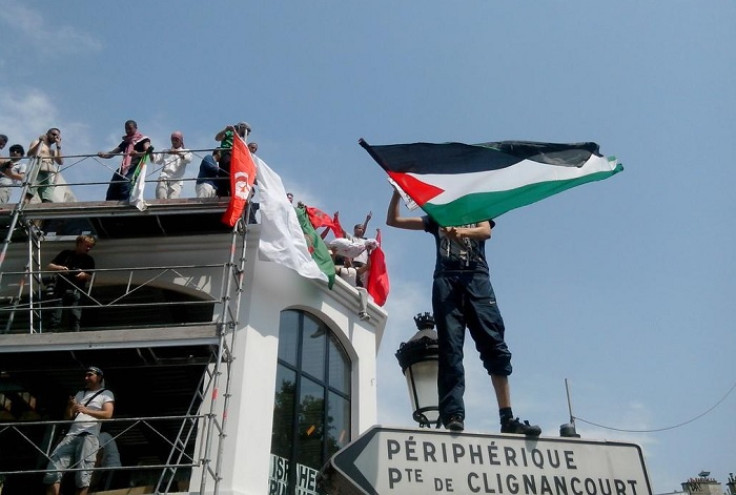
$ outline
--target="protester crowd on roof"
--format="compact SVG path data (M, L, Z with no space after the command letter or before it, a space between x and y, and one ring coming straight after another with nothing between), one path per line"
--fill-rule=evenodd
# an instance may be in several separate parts
M120 144L111 150L97 153L98 158L107 159L120 156L121 162L113 173L105 196L105 200L127 201L134 192L137 180L148 164L154 166L159 173L155 191L156 199L174 199L180 197L188 164L192 163L193 153L185 146L184 137L181 131L173 131L170 137L171 145L163 149L155 149L151 139L139 130L136 121L128 120ZM52 127L32 141L26 151L22 144L9 145L7 157L3 151L10 141L7 135L0 133L0 204L9 202L12 188L19 189L24 183L28 183L28 188L22 200L26 202L73 202L78 201L61 172L65 157L62 151L62 131L58 128ZM228 125L216 133L215 139L220 145L202 159L196 178L196 194L198 198L230 197L229 167L231 151L235 134L246 140L252 129L245 121L232 125ZM38 158L39 167L30 167L25 158ZM258 151L258 143L250 142L248 148L252 154Z
M186 146L183 133L177 130L170 134L170 146L160 150L155 148L150 137L141 132L136 121L130 119L124 123L124 133L119 144L111 150L97 152L96 157L103 159L120 158L120 163L113 173L105 197L105 201L127 201L140 207L134 200L138 193L141 199L148 164L159 166L155 193L157 199L176 199L181 195L188 165L192 162L193 154ZM12 188L18 189L27 182L28 187L22 199L24 203L61 203L76 202L77 198L62 175L64 156L62 152L62 131L56 127L52 127L31 142L26 153L22 145L13 143L8 149L9 156L5 157L3 151L9 141L8 136L0 133L0 204L9 202ZM363 223L354 225L352 235L341 228L338 212L331 217L317 209L299 202L298 206L305 209L314 228L326 227L321 236L324 240L331 230L335 238L326 243L335 265L336 274L354 286L362 289L367 287L370 267L370 254L381 242L364 236L372 214L368 213ZM231 196L230 166L234 139L238 136L246 142L252 131L251 126L244 121L233 125L227 125L216 133L214 139L220 144L202 159L196 177L195 191L198 198L225 198ZM256 194L251 200L248 223L257 223L258 200ZM248 141L247 146L251 154L257 154L259 144ZM30 167L25 158L37 158L38 166ZM293 203L293 194L287 193L288 200Z

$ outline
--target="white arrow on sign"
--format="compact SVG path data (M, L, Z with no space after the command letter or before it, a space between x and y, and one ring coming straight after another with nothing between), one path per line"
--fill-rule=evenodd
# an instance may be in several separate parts
M490 435L471 433L456 434L444 431L421 429L403 429L375 426L331 457L332 478L327 484L342 486L338 493L382 495L395 493L405 495L439 493L513 495L652 495L651 489L640 447L634 444L566 438L534 438L515 435Z

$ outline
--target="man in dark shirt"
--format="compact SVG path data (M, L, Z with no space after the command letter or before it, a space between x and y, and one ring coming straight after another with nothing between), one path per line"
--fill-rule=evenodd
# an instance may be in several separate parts
M107 152L99 152L97 156L107 159L119 153L123 153L122 163L113 175L106 194L106 200L128 201L143 159L153 151L150 139L138 131L137 123L131 119L125 122L125 134L122 138L122 142L115 148Z
M217 195L221 197L229 197L231 194L230 171L230 165L232 153L233 141L236 132L245 141L252 131L250 125L245 122L240 122L237 124L227 126L216 134L215 140L220 142L219 177L221 179L218 183L218 190Z
M466 326L470 332L485 368L490 376L499 409L501 432L537 436L541 433L540 427L514 417L511 406L510 389L508 377L512 373L511 354L504 340L505 328L490 281L489 270L485 256L485 241L490 238L494 221L485 221L471 225L452 227L441 227L428 217L401 217L399 210L400 195L395 191L387 212L387 225L412 230L423 230L435 236L436 260L432 293L432 305L438 332L439 359L438 389L440 417L446 428L452 431L464 430L465 409L463 398L465 383L463 360L463 349Z
M63 250L49 263L48 270L58 272L53 293L53 299L56 306L51 310L49 318L49 330L53 332L58 331L61 325L64 308L67 312L69 323L68 328L75 332L80 331L81 311L78 307L82 292L84 292L87 282L93 277L91 272L95 267L94 259L87 253L96 245L96 238L86 235L79 235L76 240L76 246L74 250Z

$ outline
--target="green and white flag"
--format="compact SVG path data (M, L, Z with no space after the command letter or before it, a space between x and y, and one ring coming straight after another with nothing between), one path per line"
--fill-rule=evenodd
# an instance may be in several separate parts
M261 159L253 154L253 160L257 168L256 174L260 197L261 233L259 244L259 259L278 263L296 271L303 277L325 280L331 289L335 276L335 267L323 240L315 233L317 240L307 234L304 229L304 221L311 226L303 211L293 208L287 197L281 178ZM307 242L306 238L310 239L311 247ZM319 249L320 242L323 249Z

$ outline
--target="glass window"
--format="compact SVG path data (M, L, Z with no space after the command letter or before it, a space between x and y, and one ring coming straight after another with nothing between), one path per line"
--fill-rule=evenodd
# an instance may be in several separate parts
M279 364L277 369L276 392L273 416L272 445L272 452L282 457L288 457L293 443L293 424L292 419L294 414L296 382L296 373Z
M329 346L329 379L330 387L334 388L339 391L345 393L349 393L350 389L350 374L349 370L350 364L348 357L340 345L335 336L331 334L329 339L333 340L332 345Z
M270 479L271 487L281 493L306 495L320 493L316 487L316 475L327 459L350 441L350 411L351 407L350 382L350 361L343 347L325 324L310 314L300 311L288 310L281 313L279 335L279 347L272 441L272 453Z
M279 345L278 360L296 366L297 362L298 340L298 333L294 332L285 332L281 331L279 338ZM281 314L280 328L298 328L299 324L300 314L295 311L283 311Z
M303 343L302 354L302 370L306 373L319 380L323 379L325 364L326 349L325 343L327 330L324 325L319 322L310 315L304 314L302 338Z

